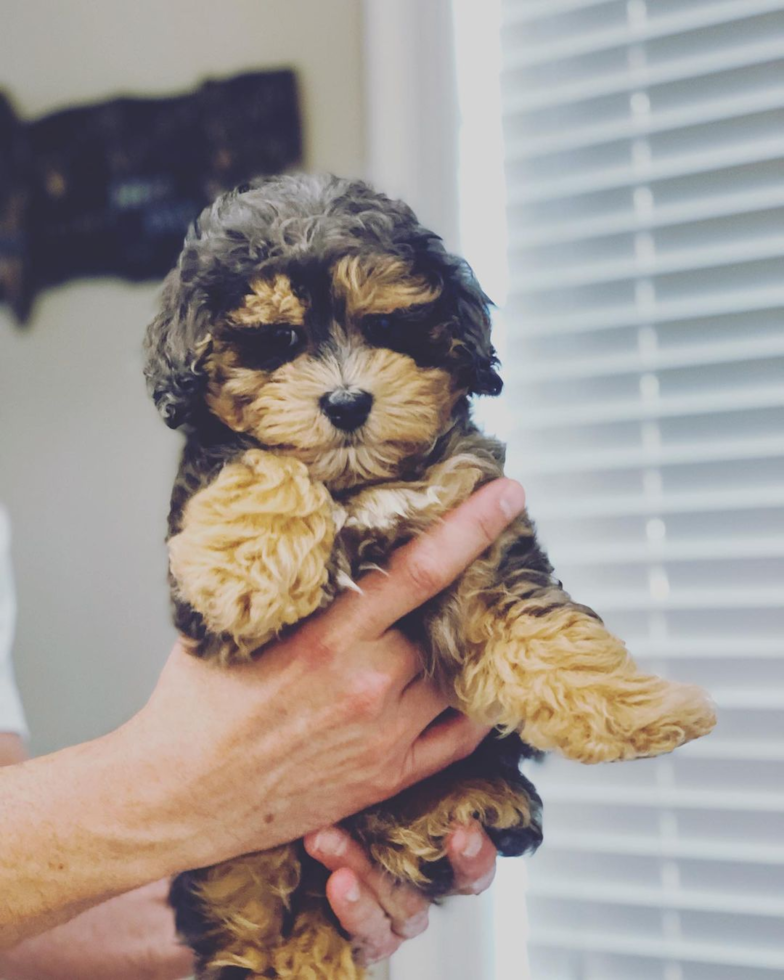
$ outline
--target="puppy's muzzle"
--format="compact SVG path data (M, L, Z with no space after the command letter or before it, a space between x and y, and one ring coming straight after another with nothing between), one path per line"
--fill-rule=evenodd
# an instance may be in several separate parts
M339 388L321 397L320 402L321 409L335 427L346 432L354 431L363 425L369 416L373 401L372 394L364 390L350 390Z

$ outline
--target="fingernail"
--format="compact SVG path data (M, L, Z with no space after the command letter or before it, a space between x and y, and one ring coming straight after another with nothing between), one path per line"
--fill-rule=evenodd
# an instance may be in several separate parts
M510 480L508 486L499 500L499 507L505 518L510 521L522 512L525 506L525 492L523 488L520 484Z
M360 897L360 891L358 882L355 880L346 891L344 896L346 901L353 903L358 902Z
M492 884L495 874L495 869L494 867L480 879L473 884L473 893L478 895L483 893Z
M334 856L340 856L345 852L347 845L347 841L345 835L340 831L334 828L329 828L319 832L314 840L314 848L323 854L330 854Z
M473 858L477 856L481 850L483 841L480 833L474 831L465 833L466 840L460 851L461 855L466 858Z

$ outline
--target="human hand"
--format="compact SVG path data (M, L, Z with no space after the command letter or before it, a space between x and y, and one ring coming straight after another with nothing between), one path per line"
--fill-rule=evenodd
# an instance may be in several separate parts
M191 974L193 969L192 952L176 939L173 912L167 901L169 881L159 881L111 899L44 933L24 941L12 949L0 953L0 973L5 980L106 980L178 980Z
M398 885L378 867L373 864L364 850L346 831L335 826L306 836L305 845L307 852L332 872L327 884L327 897L340 924L353 939L358 961L364 966L386 959L394 953L405 940L416 937L427 928L429 901L409 885ZM456 827L448 838L447 849L455 875L455 894L479 894L491 884L495 871L496 849L477 822L465 827Z
M487 732L457 714L443 716L448 701L423 675L418 650L393 626L404 615L441 591L488 546L525 506L522 488L511 480L498 480L482 488L428 533L395 552L386 572L374 572L361 579L362 594L348 593L281 641L270 645L256 662L222 670L189 655L177 644L147 705L129 723L99 739L0 770L0 829L4 860L0 862L0 948L10 949L101 902L170 875L290 841L391 796L470 753Z
M133 751L145 754L152 769L150 785L161 787L161 839L167 841L171 872L209 864L292 840L393 795L471 752L488 731L455 714L437 721L449 704L432 681L422 676L418 650L393 626L401 617L443 589L486 548L524 506L524 493L516 482L501 479L482 488L432 530L393 554L387 573L374 572L361 579L361 594L347 593L285 639L270 645L256 662L220 670L175 648L148 705L127 727Z

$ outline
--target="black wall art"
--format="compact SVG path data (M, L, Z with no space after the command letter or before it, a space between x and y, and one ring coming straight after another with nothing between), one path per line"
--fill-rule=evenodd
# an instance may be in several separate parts
M63 110L31 122L19 121L9 100L0 93L0 300L9 304L20 324L27 321L36 292L75 277L118 276L132 280L159 279L173 266L189 223L216 194L261 174L278 173L301 162L301 130L295 74L286 70L245 74L223 81L208 81L192 94L168 98L124 98Z

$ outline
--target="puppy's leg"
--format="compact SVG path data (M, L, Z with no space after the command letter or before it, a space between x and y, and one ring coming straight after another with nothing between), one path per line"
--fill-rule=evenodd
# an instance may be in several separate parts
M541 801L533 786L519 771L519 760L526 750L517 735L500 738L493 733L473 755L389 801L355 816L345 823L352 833L364 843L372 856L396 881L409 883L433 899L452 892L454 884L453 872L447 853L447 838L456 826L475 820L480 823L503 856L515 856L536 849L542 839L541 820Z
M251 449L237 462L226 465L211 484L196 493L185 506L180 531L168 541L175 599L181 607L189 610L204 636L233 639L232 659L247 657L286 625L293 624L313 612L322 602L328 575L327 566L335 535L334 505L324 485L311 480L301 461Z
M621 641L608 631L594 611L573 602L551 575L549 565L536 544L531 525L523 518L486 556L466 573L430 631L453 649L452 632L460 639L460 663L453 678L459 706L473 717L522 733L526 741L540 750L557 749L566 756L586 763L659 755L712 730L716 720L711 701L701 689L640 672Z
M341 931L328 907L326 898L310 896L305 901L295 917L290 931L281 943L273 952L273 966L270 972L259 974L253 974L254 980L268 980L273 977L278 980L362 980L366 975L365 970L356 963L351 942Z
M213 867L184 873L174 879L169 900L175 911L177 931L195 952L197 963L196 977L200 980L231 980L254 976L273 976L274 951L286 927L292 896L300 882L301 867L296 848L291 844L268 851L244 856Z
M176 912L177 929L197 956L196 980L341 980L362 980L366 972L355 963L350 940L343 934L330 911L325 894L326 870L306 855L299 845L287 845L269 851L248 855L222 864L178 876L173 883L170 900Z

